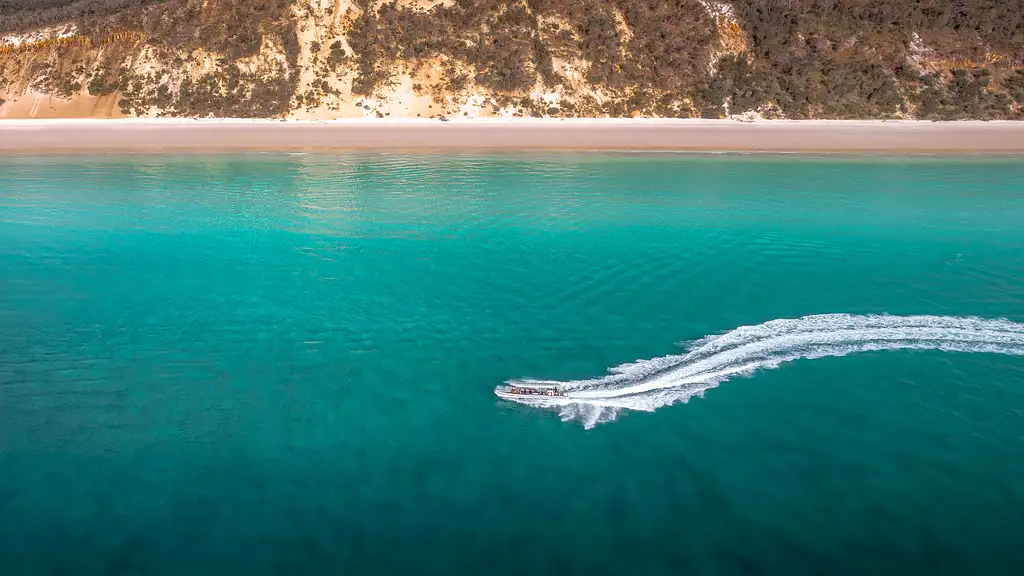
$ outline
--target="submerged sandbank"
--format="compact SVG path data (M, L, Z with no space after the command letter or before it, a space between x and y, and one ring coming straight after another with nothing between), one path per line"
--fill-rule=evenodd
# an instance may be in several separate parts
M193 119L57 119L49 120L0 120L0 152L180 151L400 149L433 150L478 149L672 150L709 151L817 152L992 153L1024 153L1024 122L1000 121L931 122L927 121L765 121L644 119L464 119L450 121L399 119L312 121Z

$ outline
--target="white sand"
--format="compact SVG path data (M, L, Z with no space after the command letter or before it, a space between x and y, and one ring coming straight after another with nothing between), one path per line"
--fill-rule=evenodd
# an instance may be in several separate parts
M328 121L145 119L56 119L0 120L0 152L39 151L132 151L360 149L581 149L817 152L1010 153L1024 153L1024 122L822 121L764 121L644 119L477 119L449 121L410 119L355 119Z

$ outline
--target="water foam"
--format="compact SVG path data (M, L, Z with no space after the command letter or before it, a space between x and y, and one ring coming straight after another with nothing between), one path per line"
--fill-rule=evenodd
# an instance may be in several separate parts
M512 385L557 384L569 392L556 403L538 398L522 398L515 401L539 407L558 407L563 420L580 420L587 429L612 419L623 409L649 411L678 402L685 402L735 376L750 375L758 370L775 368L787 361L845 355L857 352L880 350L920 349L1024 355L1024 324L1002 319L986 319L967 317L824 314L792 319L778 319L757 325L740 327L723 334L710 336L685 344L687 353L627 363L611 369L606 376L594 379L561 382L524 379L507 381Z

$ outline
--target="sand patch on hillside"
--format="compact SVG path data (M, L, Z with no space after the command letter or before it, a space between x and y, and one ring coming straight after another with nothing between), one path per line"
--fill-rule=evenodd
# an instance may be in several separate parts
M120 95L114 94L99 96L80 95L68 100L36 92L29 92L18 96L7 97L0 94L0 99L7 99L0 109L0 119L28 119L32 118L43 119L78 118L124 118L117 104Z

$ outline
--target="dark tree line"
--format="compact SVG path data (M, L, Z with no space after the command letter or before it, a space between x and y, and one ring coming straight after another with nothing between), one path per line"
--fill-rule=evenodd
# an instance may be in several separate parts
M88 18L113 14L128 9L158 3L165 0L0 0L0 33L20 32L46 26L75 21L82 18Z

